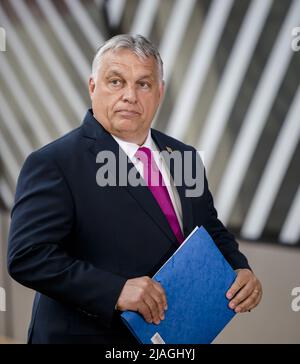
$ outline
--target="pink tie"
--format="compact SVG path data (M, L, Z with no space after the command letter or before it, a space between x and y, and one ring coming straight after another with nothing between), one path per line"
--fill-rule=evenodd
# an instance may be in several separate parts
M171 228L180 244L184 241L184 239L177 217L171 200L169 194L162 177L161 173L158 168L153 157L150 149L146 147L140 147L134 156L143 163L144 171L144 179L153 195L167 219Z

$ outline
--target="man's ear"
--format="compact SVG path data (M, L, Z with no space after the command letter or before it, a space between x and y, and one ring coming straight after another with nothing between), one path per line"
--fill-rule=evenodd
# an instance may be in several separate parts
M160 103L164 97L165 93L165 82L163 79L160 83L159 89L160 93Z
M95 87L95 82L93 76L90 76L89 81L89 91L90 97L92 97L94 93Z

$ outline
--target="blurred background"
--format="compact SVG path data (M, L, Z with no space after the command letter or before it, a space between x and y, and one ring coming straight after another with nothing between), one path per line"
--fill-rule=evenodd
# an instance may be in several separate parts
M78 126L90 104L87 86L93 57L97 48L107 39L119 33L143 34L158 46L165 66L166 96L154 122L154 127L203 151L210 185L220 217L225 224L236 234L242 251L246 254L254 271L261 280L264 288L264 297L259 307L250 313L237 316L216 339L215 343L300 343L300 303L296 304L295 287L300 287L300 137L300 0L0 0L0 23L2 39L0 43L0 298L0 341L25 343L33 296L33 292L12 281L6 271L6 251L10 214L18 175L25 158L31 152Z

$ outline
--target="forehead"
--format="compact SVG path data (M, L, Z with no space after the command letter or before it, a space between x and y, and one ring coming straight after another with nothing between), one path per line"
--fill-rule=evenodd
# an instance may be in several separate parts
M138 56L129 49L119 49L115 50L110 50L105 53L102 58L100 65L99 71L105 73L115 70L126 72L131 72L135 74L140 73L140 72L155 76L157 75L157 65L156 61L154 57L147 57L143 58Z

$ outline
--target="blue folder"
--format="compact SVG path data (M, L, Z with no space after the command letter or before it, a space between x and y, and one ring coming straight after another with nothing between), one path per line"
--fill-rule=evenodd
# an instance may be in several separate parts
M149 344L207 344L212 342L236 313L227 306L229 302L225 294L236 278L236 274L217 247L204 227L197 227L154 276L153 279L159 282L165 288L168 304L168 309L165 313L165 319L158 325L147 323L140 314L132 311L126 311L121 314L122 319L140 343Z

